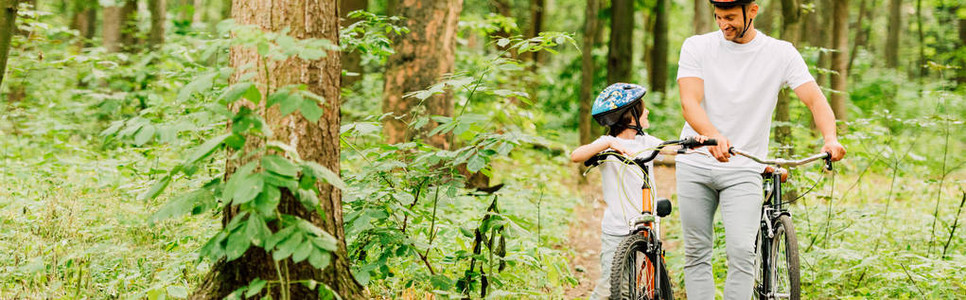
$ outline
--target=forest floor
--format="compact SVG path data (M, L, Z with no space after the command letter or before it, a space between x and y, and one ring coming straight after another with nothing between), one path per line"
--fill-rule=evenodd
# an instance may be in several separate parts
M606 205L602 197L600 187L600 173L592 171L587 175L587 183L581 185L580 190L583 201L574 211L574 217L568 233L568 247L573 250L570 259L572 271L579 284L566 290L565 295L566 299L585 299L590 296L601 274L599 262L600 248L600 227L602 215ZM657 183L659 198L670 198L675 193L676 183L673 165L666 166L660 165L656 167L655 179ZM676 240L666 241L665 248L669 253L675 253L680 243ZM674 213L671 217L676 224L678 217ZM667 228L678 232L680 228Z

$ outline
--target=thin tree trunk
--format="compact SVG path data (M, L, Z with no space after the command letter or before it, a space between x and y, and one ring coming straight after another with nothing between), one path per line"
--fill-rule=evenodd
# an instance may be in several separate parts
M612 14L607 69L607 76L608 84L619 82L630 82L633 68L633 46L634 12L634 1L630 0L611 0L611 16Z
M831 87L834 91L831 98L831 104L837 120L848 121L847 110L848 89L847 86L848 40L848 8L849 10L848 0L834 0L833 37L835 51L832 55L832 67L835 72L832 76L832 83Z
M207 14L207 9L204 5L204 0L193 0L192 6L194 11L192 17L192 26L200 24L205 18Z
M580 95L579 120L579 128L580 144L584 145L592 142L594 138L592 131L593 123L591 113L591 108L594 97L593 87L596 76L596 67L592 53L599 31L597 16L600 6L599 0L587 0L586 4L584 28L584 34L582 42L582 71Z
M923 25L922 14L922 0L917 0L916 5L917 30L918 32L918 52L919 56L917 62L918 78L920 89L922 89L923 83L924 78L926 75L927 68L925 66L926 62L924 61L926 60L924 52L925 46L925 41Z
M159 48L164 42L164 31L166 8L166 0L148 0L149 9L151 14L151 25L148 39L149 47L153 49Z
M780 146L780 155L783 157L790 157L793 153L791 143L792 133L790 123L790 114L789 110L790 102L790 93L788 89L784 89L779 94L775 112L775 120L778 125L775 131L775 140ZM800 28L802 16L801 11L801 3L797 0L781 0L782 23L781 38L786 41L797 47L800 42Z
M761 6L758 16L754 21L755 23L755 28L771 36L776 36L775 25L776 13L780 13L777 4L780 4L779 0L772 1L770 0L760 0L756 2Z
M12 38L16 24L15 20L17 15L18 5L18 0L0 0L0 88L2 88L2 83L5 76L5 72Z
M654 11L655 24L653 33L653 46L651 49L649 76L651 88L652 91L660 93L661 97L660 101L662 104L665 97L668 77L668 62L667 58L668 54L668 0L656 0Z
M82 39L77 46L82 47L89 47L91 44L91 40L94 36L96 29L96 24L97 12L87 1L79 0L74 0L72 4L72 14L73 14L70 28L77 30Z
M965 47L966 49L966 17L959 17L958 21L959 39L959 48L962 52ZM966 84L966 67L966 58L959 58L959 65L957 81L960 85Z
M425 89L439 81L444 74L451 73L453 69L457 21L462 8L462 0L433 1L429 0L404 0L396 6L396 14L405 18L405 26L411 30L409 34L392 37L395 53L388 58L383 96L383 112L393 114L384 120L384 133L389 144L409 141L417 135L406 124L412 120L412 112L419 100L402 96L410 92ZM453 108L451 91L432 96L424 102L428 114L435 115L451 116ZM450 145L449 135L437 135L427 138L428 143L442 149L448 149ZM439 125L432 120L429 125L418 130L427 132Z
M342 76L342 87L350 87L362 77L363 71L361 65L361 56L360 52L354 49L347 49L347 52L342 52L342 60L344 69L349 73L355 73L350 76ZM341 26L345 27L359 21L360 19L348 18L348 13L359 10L367 10L368 6L368 0L341 0L340 17Z
M693 21L694 29L694 34L697 35L707 33L713 31L711 22L713 18L708 1L702 0L694 0L694 17Z
M899 42L902 23L901 0L890 0L890 12L888 26L888 33L885 48L885 57L886 67L895 68L898 66L899 50Z
M122 50L127 51L131 51L139 43L137 33L138 33L137 20L137 0L127 0L121 11L121 24L120 41Z
M871 14L871 10L873 10L876 2L872 1L872 8L867 8L866 4L867 0L861 0L859 6L859 15L854 27L855 33L855 37L850 52L847 69L850 73L853 66L854 60L857 55L857 51L859 47L865 47L867 42L869 33L863 25L863 21L867 19L872 21Z
M544 0L530 0L530 4L529 8L530 12L530 24L527 36L530 38L537 37L542 30L543 30L544 14L545 5ZM540 52L530 52L524 57L532 62L531 71L536 71L536 66L541 60Z
M230 81L235 84L244 76L251 76L250 70L242 71L242 66L251 65L255 71L253 79L264 96L279 87L295 84L304 84L310 91L324 98L324 113L317 122L310 122L297 113L282 117L277 107L265 108L264 103L257 109L276 137L282 137L280 141L296 149L303 160L316 162L338 173L340 150L339 138L340 118L340 57L338 51L329 51L325 57L312 61L293 58L277 62L261 59L254 48L237 46L231 49L230 65L240 71L233 74ZM362 289L350 272L344 234L340 191L329 184L319 183L319 210L307 210L289 190L283 188L279 208L280 213L303 218L329 233L337 239L337 249L332 255L327 269L318 270L305 261L296 264L289 258L277 262L285 272L286 281L313 280L324 283L346 299L358 299L362 297ZM256 26L263 30L277 32L286 28L290 29L289 36L300 39L315 38L328 39L338 44L338 8L335 0L323 1L276 0L271 2L255 0L234 0L232 13L239 24ZM280 281L275 260L261 248L251 247L238 259L228 262L223 259L217 262L190 299L222 299L236 289L246 285L256 278ZM288 286L292 299L317 299L319 293L296 283ZM229 159L226 169L226 180L244 161ZM237 208L227 207L223 213L223 226L239 212ZM256 149L265 141L250 138L245 149ZM280 298L277 284L269 292L276 299ZM252 107L256 105L246 101L236 104ZM277 224L268 224L273 228L277 229Z

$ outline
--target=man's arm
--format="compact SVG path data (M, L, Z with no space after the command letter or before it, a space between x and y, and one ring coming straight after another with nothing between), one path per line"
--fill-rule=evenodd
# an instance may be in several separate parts
M837 137L835 119L834 113L817 84L813 81L808 81L793 90L799 98L808 108L811 112L816 126L822 134L824 138L824 144L821 151L831 153L833 161L837 161L843 158L847 150L839 143Z
M728 151L731 146L730 141L719 132L712 124L705 111L700 105L704 95L704 83L703 79L695 77L685 77L678 80L683 116L690 126L701 135L717 140L718 146L709 146L709 152L717 159L722 162L727 162L731 155Z

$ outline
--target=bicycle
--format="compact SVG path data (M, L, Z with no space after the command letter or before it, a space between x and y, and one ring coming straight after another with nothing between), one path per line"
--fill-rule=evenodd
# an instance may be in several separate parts
M791 215L785 206L786 202L782 202L782 184L787 180L788 171L782 167L793 167L807 164L821 159L825 161L825 169L832 171L831 157L829 153L816 154L800 160L768 159L762 159L742 150L731 147L728 151L734 155L741 155L767 166L762 175L764 177L763 186L764 201L761 212L761 225L756 239L755 280L753 295L753 299L788 299L797 300L801 298L800 281L800 263L798 253L798 244L794 226ZM769 251L765 254L766 245Z
M630 235L622 240L615 252L610 277L612 298L625 299L673 299L672 289L664 258L664 251L660 237L660 219L670 214L673 208L669 199L655 199L656 193L650 192L655 184L651 181L646 163L654 159L662 149L668 146L680 145L679 154L696 153L686 151L702 146L718 145L715 139L699 142L693 138L686 139L664 142L654 148L650 156L632 159L613 151L605 151L596 155L584 163L590 169L608 161L607 156L617 157L619 163L637 166L642 170L643 174L641 215L636 217L629 222L631 226Z

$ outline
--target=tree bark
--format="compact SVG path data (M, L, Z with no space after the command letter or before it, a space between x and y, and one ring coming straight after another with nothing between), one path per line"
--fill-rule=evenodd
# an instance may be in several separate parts
M668 22L668 0L657 0L654 9L654 15L655 21L653 33L653 45L651 49L649 75L651 91L657 92L661 94L660 103L665 98L668 75Z
M790 93L788 89L784 89L779 94L775 112L775 120L778 125L775 131L775 140L780 146L780 155L783 157L791 157L792 152L791 141L792 134L790 123ZM802 15L800 1L796 0L781 0L782 23L781 38L786 41L797 47L800 42L800 27Z
M966 17L959 17L958 19L959 47L960 51L965 51L962 49L966 48ZM958 70L957 82L961 85L966 84L966 66L966 58L959 58L959 64L960 68Z
M771 36L776 36L775 24L776 14L782 12L778 10L781 0L760 0L755 2L760 5L758 16L755 19L755 29L759 30Z
M863 21L867 19L872 20L871 16L871 12L875 7L875 1L872 1L872 8L867 8L866 4L867 0L860 0L859 9L859 15L854 27L855 33L855 37L853 40L853 44L850 50L847 69L850 73L853 66L854 60L857 55L857 50L861 47L865 47L867 42L868 36L870 32L863 25Z
M530 24L527 35L530 38L537 37L543 28L544 12L545 5L544 0L530 0L530 4L529 8L530 14ZM541 61L540 52L528 52L525 58L531 62L530 71L536 71L536 65Z
M18 0L0 0L0 88L2 88L2 83L5 76L5 72L12 38L16 24L15 20L17 15L18 7Z
M712 22L713 18L708 1L702 0L694 0L694 20L693 18L694 34L697 35L707 33L713 30Z
M138 38L137 33L138 33L137 20L137 0L126 0L121 10L121 24L120 41L122 50L127 51L131 51L138 42Z
M885 58L886 66L890 68L895 68L898 66L899 50L899 42L902 23L901 0L890 0L890 12L888 26L888 33L885 46Z
M578 124L580 144L585 145L591 143L594 139L592 132L593 121L591 114L591 109L594 98L594 94L593 89L596 76L596 66L592 54L599 31L598 22L597 17L600 5L599 0L586 0L585 20L583 31L582 49L583 53L582 58L582 68L580 96L579 116L579 120Z
M108 52L119 52L121 49L121 42L122 6L103 6L102 43Z
M392 37L395 53L388 58L383 95L383 112L392 114L384 120L384 133L388 143L392 144L409 141L417 135L408 126L419 100L414 98L402 98L405 94L427 88L436 83L444 74L451 73L453 69L457 23L462 7L462 0L433 1L429 0L404 0L395 7L396 14L405 18L405 26L411 30L409 34ZM427 98L424 102L428 115L436 115L451 116L453 108L451 91ZM449 135L435 135L426 139L428 143L439 148L448 149L450 145ZM426 133L439 125L432 120L424 129Z
M164 29L166 9L166 0L148 0L148 4L151 15L151 25L148 39L149 47L153 49L159 48L164 42Z
M834 0L833 37L835 51L832 55L832 67L835 72L832 76L832 83L831 87L834 91L831 98L831 105L834 113L837 120L848 121L847 110L848 89L847 86L848 40L848 27L849 5L848 0Z
M607 69L607 76L608 84L619 82L630 82L633 68L633 46L632 42L633 38L634 20L634 1L630 0L611 0L611 25Z
M356 75L348 76L342 76L342 87L351 87L362 77L363 71L361 65L361 56L360 52L353 49L348 49L348 51L342 53L343 68L349 73L353 73ZM348 13L359 10L366 10L368 7L368 0L342 0L340 4L340 18L341 26L345 27L359 21L360 19L348 18Z
M78 31L80 36L83 40L79 42L79 47L87 47L91 46L91 40L94 36L96 28L97 11L87 1L79 0L74 0L72 4L72 15L71 28Z
M328 51L326 56L318 60L308 61L296 58L275 62L263 60L252 47L235 46L231 49L230 64L237 70L229 80L233 83L239 82L245 76L252 76L264 96L279 87L294 84L304 84L310 91L324 98L324 113L317 122L310 122L299 114L281 115L277 107L265 108L263 101L257 109L278 140L296 149L303 160L316 162L338 173L340 150L339 138L340 122L340 57L338 51ZM316 210L307 210L288 190L283 189L278 209L281 213L300 217L316 225L336 238L338 246L325 270L318 270L305 261L296 264L289 258L278 262L286 271L288 280L315 280L326 284L346 299L362 298L362 288L351 275L346 250L341 203L341 191L328 184L318 183L321 216ZM286 28L290 29L289 35L297 39L319 38L338 42L338 8L335 0L321 1L278 0L273 1L235 0L231 11L238 24L256 26L262 30L278 32ZM238 259L228 262L223 259L217 262L190 299L222 299L237 288L248 284L254 279L279 280L273 258L261 248L251 247ZM300 284L292 284L289 288L293 299L317 299L318 293ZM244 161L229 159L226 169L226 180ZM228 207L223 212L223 226L238 213L236 208ZM255 149L265 142L261 139L251 138L244 148ZM252 103L243 100L237 104L253 107ZM272 297L278 299L278 291L272 289ZM250 69L242 69L247 65L254 66ZM273 228L277 229L277 224L268 224Z

